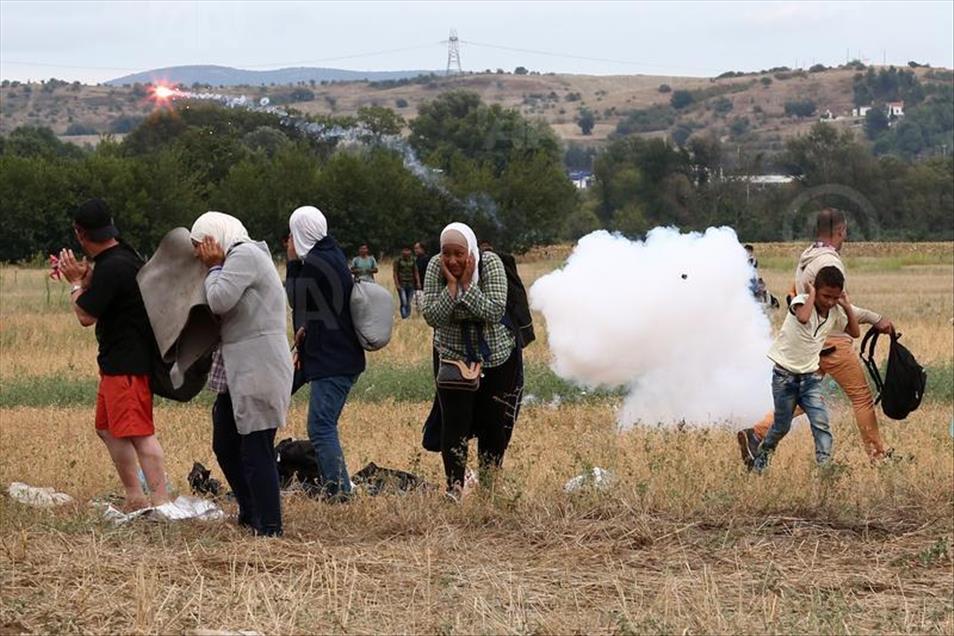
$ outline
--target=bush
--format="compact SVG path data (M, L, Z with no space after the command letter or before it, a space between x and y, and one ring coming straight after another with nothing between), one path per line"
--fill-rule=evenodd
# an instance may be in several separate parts
M816 111L816 105L814 101L810 99L804 100L791 100L784 103L784 111L786 115L798 117L811 117Z
M712 109L716 114L721 115L727 114L729 112L733 109L733 102L725 97L719 97L711 101L710 105Z
M98 131L93 127L77 122L69 125L64 134L68 136L89 135L93 135L98 134Z
M765 76L760 79L761 84L766 87L770 86L773 82L773 78Z
M397 108L405 108L409 105L407 100L403 98L398 98L395 100L395 104Z
M828 70L827 66L823 64L813 64L809 69L809 73L815 73L822 72Z
M729 127L730 133L732 137L737 138L746 134L750 128L750 120L746 117L735 117Z
M658 89L657 89L659 93L670 93L672 90L670 86L670 85L664 83L659 85Z
M617 125L616 134L621 135L628 135L634 133L642 133L668 129L675 121L675 112L672 107L656 105L643 109L630 111Z
M684 109L694 103L695 99L693 93L687 90L677 90L672 93L670 103L672 107L678 110Z

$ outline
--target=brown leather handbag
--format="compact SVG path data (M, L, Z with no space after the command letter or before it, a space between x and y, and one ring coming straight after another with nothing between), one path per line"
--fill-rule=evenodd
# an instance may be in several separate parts
M436 381L437 387L441 389L461 390L474 392L479 389L481 373L481 364L477 362L468 363L462 361L441 359Z

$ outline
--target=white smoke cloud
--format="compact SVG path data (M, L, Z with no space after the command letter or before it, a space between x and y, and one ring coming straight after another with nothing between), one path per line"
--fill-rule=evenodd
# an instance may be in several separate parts
M681 234L674 228L654 228L641 243L600 230L581 239L564 267L539 279L530 290L531 305L545 317L554 371L562 377L590 387L626 387L628 391L618 422L624 428L637 424L750 425L771 409L771 362L765 357L771 343L771 324L748 288L752 270L732 228L710 228L704 233Z

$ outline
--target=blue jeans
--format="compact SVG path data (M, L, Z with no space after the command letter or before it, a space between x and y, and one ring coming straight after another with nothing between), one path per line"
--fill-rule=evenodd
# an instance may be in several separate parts
M341 375L311 381L311 386L307 426L309 438L314 448L321 475L322 494L329 497L347 497L351 492L351 483L338 433L338 420L349 393L358 376Z
M796 405L801 406L809 419L815 446L815 457L818 464L830 463L833 443L828 413L822 397L821 389L823 376L817 373L803 374L795 374L776 366L773 371L774 422L762 441L753 467L760 472L767 467L770 453L774 451L780 440L789 432Z
M412 285L406 285L404 286L399 286L398 291L400 303L400 314L403 319L407 319L411 314L412 308L412 304L415 294L415 287Z

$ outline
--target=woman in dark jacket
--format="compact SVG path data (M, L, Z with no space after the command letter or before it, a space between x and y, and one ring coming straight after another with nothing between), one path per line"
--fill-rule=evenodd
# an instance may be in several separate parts
M286 287L292 308L298 351L296 365L304 380L310 383L310 397L307 428L310 440L315 450L321 476L321 495L330 500L343 501L351 496L351 483L338 433L338 420L351 388L365 367L365 354L355 334L350 311L350 298L354 282L344 254L336 242L327 232L327 222L323 214L312 205L295 209L289 220L288 262Z

